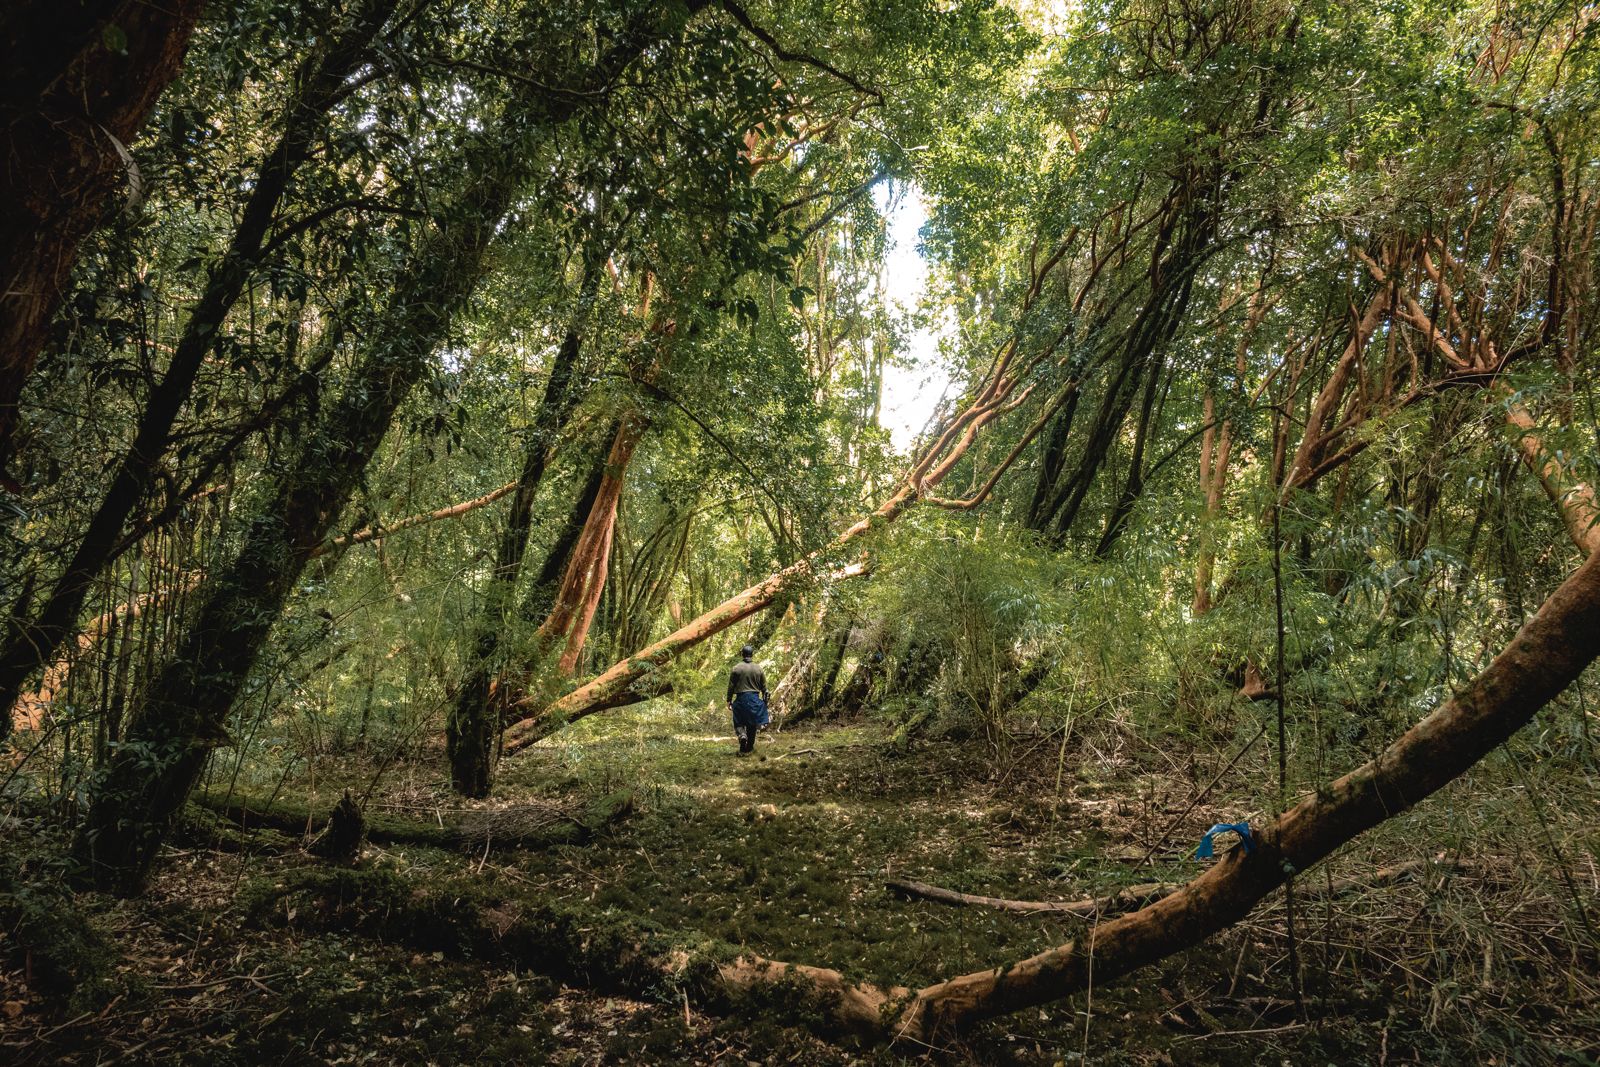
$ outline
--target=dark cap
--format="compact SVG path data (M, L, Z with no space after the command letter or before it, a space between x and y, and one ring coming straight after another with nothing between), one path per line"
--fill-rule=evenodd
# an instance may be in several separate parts
M752 645L746 644L741 649L741 655L745 658L751 658L753 655L755 650Z

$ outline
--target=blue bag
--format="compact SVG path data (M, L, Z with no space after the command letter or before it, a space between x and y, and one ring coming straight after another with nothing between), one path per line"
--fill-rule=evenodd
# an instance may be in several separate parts
M747 691L735 695L732 712L734 726L757 727L767 725L770 721L770 714L766 704L757 692Z

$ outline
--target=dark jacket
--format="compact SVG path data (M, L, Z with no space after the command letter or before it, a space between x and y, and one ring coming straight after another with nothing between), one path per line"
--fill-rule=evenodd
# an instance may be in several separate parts
M764 703L767 699L768 695L763 669L753 662L744 661L735 665L730 674L726 700L731 703L737 694L747 692L759 693Z

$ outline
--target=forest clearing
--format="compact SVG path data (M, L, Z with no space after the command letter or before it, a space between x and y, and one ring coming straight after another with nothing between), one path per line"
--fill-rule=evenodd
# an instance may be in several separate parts
M1596 232L1600 217L1600 6L1580 0L670 0L13 0L0 17L0 999L0 1061L21 1063L1600 1064L1600 408Z

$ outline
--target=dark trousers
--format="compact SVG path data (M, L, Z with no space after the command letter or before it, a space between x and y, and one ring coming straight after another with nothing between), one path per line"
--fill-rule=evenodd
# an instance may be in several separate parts
M753 752L756 738L759 728L754 725L735 725L735 732L739 745L738 751L742 754L747 754Z

